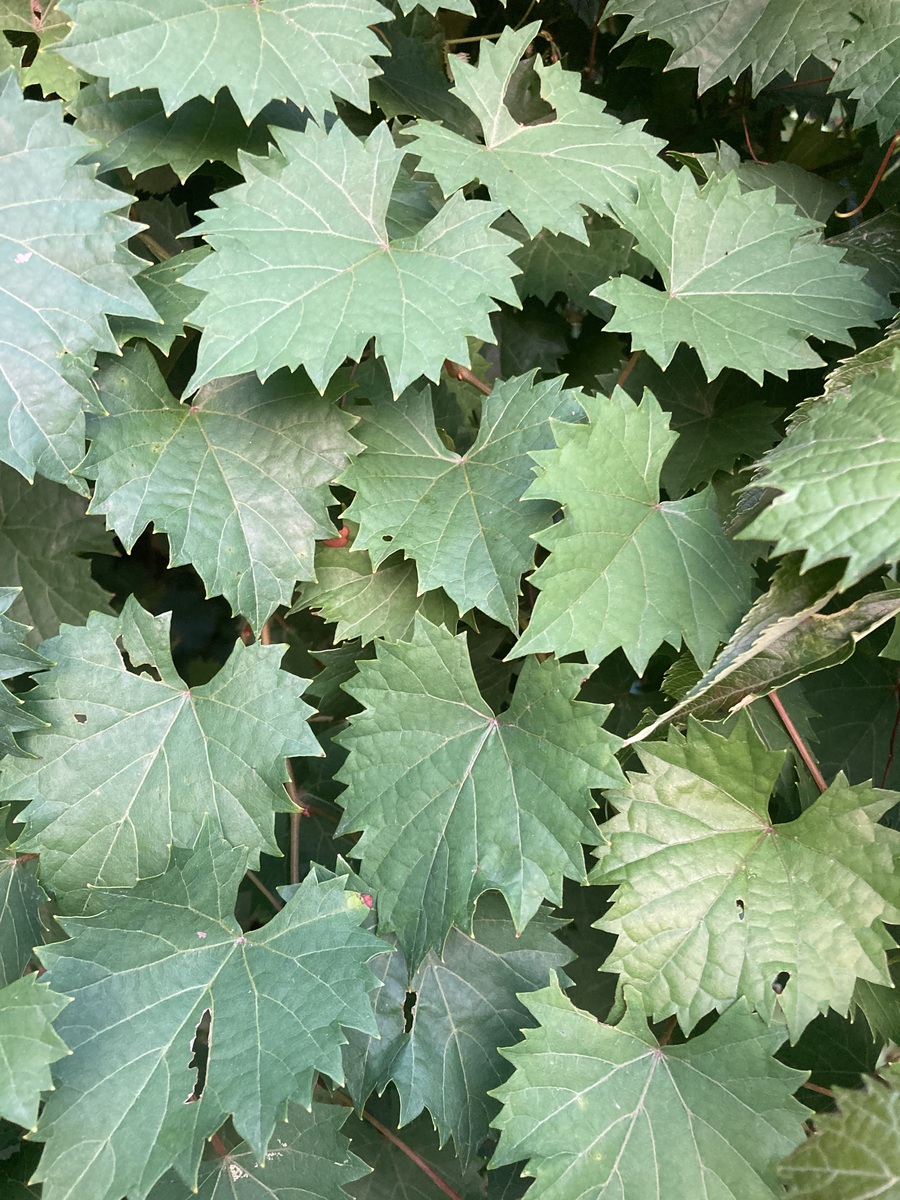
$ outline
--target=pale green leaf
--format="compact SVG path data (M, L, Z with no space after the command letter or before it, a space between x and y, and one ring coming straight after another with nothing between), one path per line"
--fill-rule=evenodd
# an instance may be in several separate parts
M570 1003L557 984L523 999L539 1026L526 1032L524 1042L505 1053L516 1069L511 1079L494 1093L505 1107L495 1123L502 1132L491 1166L527 1159L526 1173L536 1178L527 1195L533 1200L692 1200L705 1196L719 1200L769 1200L780 1192L770 1163L802 1141L805 1109L792 1095L805 1076L771 1057L784 1039L784 1028L769 1028L740 1001L709 1030L683 1045L660 1045L634 1004L616 1026L605 1025Z
M366 709L337 740L351 752L338 777L349 785L341 799L346 813L338 832L364 831L354 850L377 898L380 930L396 932L411 969L416 969L430 949L440 950L453 923L469 932L476 900L485 890L498 890L507 901L517 929L523 929L545 898L560 902L563 877L584 880L583 845L598 844L589 788L611 784L621 775L614 756L619 740L600 727L609 708L575 702L585 668L531 659L524 666L509 708L495 716L482 699L474 680L464 639L419 619L412 642L376 645L377 660L359 662L359 678L344 686Z
M565 519L540 532L536 539L552 553L530 578L540 592L529 623L513 654L584 651L591 662L599 662L620 645L639 674L664 640L676 648L684 641L698 662L708 665L718 643L727 639L746 607L749 589L746 569L723 534L712 489L676 502L660 502L658 480L663 463L677 436L668 430L668 418L648 391L639 407L619 388L609 397L583 398L589 424L552 423L558 449L536 455L539 475L525 496L552 498L564 506Z
M624 275L596 289L596 294L617 308L606 328L631 334L632 349L644 349L665 369L680 343L695 348L711 380L727 367L735 367L760 383L766 371L785 379L790 370L819 366L822 361L808 343L809 336L850 344L849 328L872 325L887 312L882 298L862 281L865 271L842 262L842 253L810 236L817 224L777 201L772 190L742 193L734 175L708 182L700 191L690 171L683 170L647 185L636 204L616 207L621 222L638 238L637 249L657 267L663 279L663 291Z
M69 913L88 904L90 886L128 886L165 869L172 846L192 846L206 813L232 844L246 847L254 861L260 850L279 855L273 832L275 812L292 809L283 787L286 755L320 755L320 750L304 719L312 710L298 698L306 682L278 670L285 647L237 644L225 665L208 684L188 689L175 672L169 647L169 615L153 618L131 597L118 619L94 614L84 627L66 627L42 649L54 663L27 698L27 708L51 728L21 736L23 746L39 758L5 760L0 789L3 798L32 801L25 811L26 833L16 846L41 853L42 880ZM150 666L158 676L130 672L125 655L135 667Z
M53 991L34 974L9 984L0 990L0 1116L32 1129L36 1122L42 1093L52 1088L49 1066L69 1053L67 1045L53 1029L52 1023L69 1003L69 998Z
M69 110L77 119L78 128L96 144L84 159L96 163L103 173L125 165L133 176L165 164L183 181L206 162L221 161L239 171L238 150L258 155L266 154L269 144L268 125L303 129L307 117L294 105L271 101L248 125L228 90L221 91L213 102L199 97L190 100L167 116L157 92L132 89L110 97L106 79L82 89Z
M511 279L516 270L506 254L516 243L489 227L501 212L500 206L455 195L418 234L389 241L385 215L404 152L395 148L387 125L379 124L363 144L339 121L327 136L313 125L303 134L283 130L276 135L282 153L260 160L242 159L247 183L216 195L217 208L206 213L199 231L217 251L192 271L186 282L209 293L192 317L204 329L192 388L220 376L255 370L264 378L282 366L304 367L320 390L345 358L359 359L370 337L385 360L396 394L422 374L436 380L445 358L468 363L467 335L493 340L488 314L498 307L493 298L519 304Z
M723 716L803 676L842 663L853 655L857 642L900 613L900 588L869 594L840 611L824 614L820 612L839 589L841 572L831 563L801 574L797 555L783 559L766 593L756 602L710 668L675 707L668 710L631 740L642 740L671 720L683 721L689 714L701 720Z
M369 910L355 892L344 890L344 880L307 880L265 928L244 934L232 915L236 890L247 865L247 852L228 846L206 826L193 853L177 852L167 874L106 897L108 910L95 918L64 921L72 939L42 950L54 988L73 999L56 1026L73 1053L57 1071L57 1087L42 1115L36 1137L47 1143L36 1178L44 1181L43 1200L117 1200L126 1192L131 1200L143 1200L161 1175L172 1166L193 1186L203 1144L229 1114L260 1162L288 1098L309 1106L316 1072L341 1080L341 1026L374 1030L369 996L376 980L365 964L384 945L359 926ZM197 1026L209 1012L209 1050L202 1096L196 1097L197 1070L190 1067Z
M797 420L786 438L762 461L755 481L780 493L738 537L773 540L776 552L805 551L804 570L835 559L845 559L844 588L885 563L900 559L900 353L894 353L888 367L858 373L849 390L809 407L801 420Z
M38 472L74 488L85 490L71 474L84 452L84 408L93 403L88 364L95 351L118 349L106 319L112 313L154 320L157 316L133 279L141 262L121 245L137 227L117 213L131 198L95 180L93 168L77 164L90 143L72 126L63 122L61 104L24 100L12 72L0 76L0 193L5 198L0 215L4 287L0 300L0 324L6 332L0 339L0 415L4 432L0 442L0 458L30 479Z
M34 627L42 639L56 636L62 623L81 624L92 610L109 613L108 594L91 578L90 563L84 556L93 553L113 554L113 537L104 531L102 520L86 516L86 502L68 489L38 476L31 485L13 469L0 464L0 559L3 563L3 582L23 589L8 611L11 618Z
M495 894L487 894L478 903L471 937L453 928L440 956L432 949L408 983L415 1000L410 1031L404 1033L404 1003L407 997L407 968L399 951L388 960L386 983L375 1001L381 1041L350 1034L344 1066L354 1099L362 1106L375 1086L381 1091L392 1081L401 1097L401 1125L406 1125L427 1108L433 1119L442 1143L452 1137L460 1160L468 1164L489 1133L489 1123L500 1107L487 1093L507 1076L509 1070L497 1047L511 1045L532 1022L518 995L546 986L553 970L561 968L573 955L553 934L562 924L541 908L522 934L517 934L503 901Z
M774 187L777 203L794 205L800 214L824 225L846 193L846 189L792 162L763 163L755 161L741 161L739 154L725 142L717 143L717 152L687 156L699 164L706 178L723 178L731 172L735 174L744 191L762 190Z
M834 56L841 60L829 87L831 91L850 91L851 98L857 100L854 124L861 125L875 121L881 141L888 142L900 124L900 12L892 0L858 0L853 6L853 13L864 21L843 50Z
M93 78L53 52L55 46L69 33L71 26L57 0L43 0L38 7L40 15L34 14L34 26L39 38L39 45L29 66L22 71L20 81L23 88L36 84L45 96L56 94L66 101L75 97L83 84Z
M21 593L19 588L0 587L0 681L4 681L50 665L48 660L25 644L30 628L11 619L5 614ZM25 709L22 699L0 682L0 757L7 754L20 756L23 752L16 739L16 734L41 727L42 723ZM0 949L0 986L9 980L4 979L3 955ZM5 907L0 902L0 929L2 929Z
M124 345L127 341L140 337L157 347L165 354L169 353L175 340L183 334L189 317L202 298L203 293L183 283L182 279L189 269L201 262L210 251L203 246L174 255L170 258L145 267L135 279L158 315L163 324L137 318L112 318L109 325L119 345Z
M795 78L808 58L814 57L826 63L838 56L844 41L852 36L858 25L853 7L842 0L615 0L606 8L606 15L627 14L633 17L622 40L647 32L651 38L663 38L674 47L666 69L697 68L700 92L727 78L736 81L746 68L752 68L754 95L783 71Z
M607 113L602 100L580 91L580 74L564 70L558 62L546 68L538 56L530 61L540 80L540 95L553 111L554 119L520 125L507 106L507 92L524 50L541 28L539 21L516 31L506 27L496 43L482 42L476 67L459 58L453 59L454 94L472 110L482 127L483 145L432 122L419 121L412 127L413 149L421 158L421 168L435 175L446 196L477 178L488 188L492 198L514 214L533 238L542 228L587 242L583 218L589 210L606 213L623 201L630 201L654 179L671 171L656 157L665 143L643 132L642 122L625 125Z
M167 1173L152 1190L149 1200L190 1200L195 1194L198 1200L324 1200L348 1200L345 1185L367 1175L372 1170L368 1164L350 1151L348 1138L341 1130L350 1114L347 1108L314 1102L309 1112L294 1103L289 1105L287 1118L277 1124L264 1162L260 1164L254 1149L242 1142L224 1156L210 1152L200 1163L197 1192L193 1193L174 1171Z
M516 628L521 575L534 563L534 535L552 517L556 504L523 498L533 477L532 453L554 445L550 417L577 418L582 412L579 393L563 389L564 378L537 383L533 373L499 383L483 401L480 428L474 444L462 454L446 446L435 426L430 390L410 391L399 397L356 409L361 421L354 431L367 450L352 462L339 481L357 493L345 515L360 524L355 545L368 551L376 567L398 548L416 562L420 591L442 587L463 613L475 607L509 627Z
M38 910L45 897L35 878L36 860L23 861L14 850L0 853L0 988L21 977L32 956L34 948L43 941L43 932ZM0 820L7 821L9 809L0 809Z
M368 111L368 81L378 70L371 55L384 52L383 44L369 26L392 19L389 11L374 0L266 0L236 4L230 0L64 0L65 11L73 19L74 31L60 49L66 59L94 75L108 77L112 94L132 88L157 89L169 114L198 95L211 101L227 86L248 124L272 99L286 99L319 115L334 108L333 95Z
M821 1114L815 1119L816 1132L802 1143L778 1168L779 1175L795 1200L893 1200L900 1194L900 1096L893 1070L876 1080L863 1078L861 1090L834 1088L839 1112Z
M129 551L149 523L169 536L172 566L191 562L212 594L221 594L258 632L277 606L290 604L296 580L313 577L314 540L335 534L326 508L334 501L327 484L335 479L359 444L347 432L353 420L335 405L335 396L320 397L304 378L285 374L262 385L252 374L207 384L186 405L172 397L148 347L139 345L103 366L97 380L102 402L109 416L91 420L91 448L80 471L97 482L90 512L104 515Z
M846 1015L857 978L889 983L884 951L894 944L882 922L895 922L900 912L900 884L892 863L900 844L900 834L876 822L900 797L867 784L849 785L842 775L796 820L774 826L769 815L769 798L785 756L765 749L744 714L725 739L691 719L687 740L673 731L667 741L637 748L646 774L631 776L628 789L608 794L619 813L600 829L605 843L591 880L618 885L614 905L599 925L619 938L603 969L620 972L623 982L637 989L646 1012L660 1018L674 1014L687 1032L710 1011L724 1011L741 994L769 1022L780 1008L794 1042L817 1014L829 1008Z

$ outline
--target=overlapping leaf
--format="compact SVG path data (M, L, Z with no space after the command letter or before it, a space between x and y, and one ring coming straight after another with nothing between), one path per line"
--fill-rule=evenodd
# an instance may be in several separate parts
M0 783L2 798L32 801L24 813L27 829L17 848L41 853L42 879L56 894L65 911L77 911L89 902L88 886L126 886L165 869L171 846L192 846L206 813L231 843L245 847L254 859L260 850L279 854L273 835L274 813L291 809L283 787L286 755L319 755L319 748L303 719L312 711L299 698L305 682L278 670L284 647L237 644L226 664L209 683L189 690L175 672L169 647L169 616L153 618L131 598L118 619L94 614L84 628L67 627L42 648L55 664L28 697L28 710L51 726L45 731L21 735L23 746L39 758L6 760ZM128 671L124 655L136 666L149 666L154 673Z
M42 1115L36 1136L47 1143L36 1178L44 1181L44 1200L114 1200L125 1194L143 1200L159 1177L172 1166L193 1186L204 1141L230 1115L260 1162L288 1098L308 1106L317 1071L341 1081L341 1026L375 1031L369 996L376 980L365 964L384 944L358 926L369 911L356 892L344 891L343 880L307 880L266 928L245 935L232 915L236 890L247 865L247 851L230 848L206 825L193 853L178 852L167 874L107 897L107 911L93 919L65 922L72 939L43 950L54 988L73 999L56 1026L73 1053L57 1071L57 1088ZM205 1013L209 1013L208 1056L203 1085L190 1065L196 1031Z
M458 1156L467 1164L489 1133L489 1123L500 1107L487 1095L509 1072L497 1047L511 1045L532 1021L517 995L547 986L552 970L561 968L573 956L553 934L561 924L541 909L522 934L518 934L500 897L488 894L478 904L471 937L453 928L440 956L432 949L411 980L402 954L395 952L381 965L386 985L378 992L375 1009L381 1036L379 1042L351 1033L344 1057L349 1089L360 1106L375 1087L382 1091L393 1080L401 1100L401 1124L405 1125L428 1108L443 1143L452 1136ZM404 1031L404 1007L409 989L415 998L411 1028Z
M69 1053L67 1046L51 1025L69 1002L69 998L53 991L34 974L15 981L0 990L0 1116L32 1129L36 1122L41 1094L52 1087L49 1066Z
M652 180L669 172L657 156L665 143L643 132L641 123L625 125L607 113L603 101L580 91L579 74L565 71L558 62L546 69L539 58L531 60L540 80L541 97L553 109L554 119L521 125L506 106L508 88L525 49L541 28L538 22L516 31L506 27L495 45L483 42L476 67L458 58L453 61L454 93L474 112L483 130L483 146L443 126L421 120L413 128L413 148L421 157L421 168L435 175L447 195L477 178L487 187L493 199L512 212L533 238L544 228L555 234L564 233L581 242L587 242L583 218L589 210L605 213L622 201L629 201Z
M3 582L23 589L7 611L10 618L31 626L42 639L57 635L61 623L81 624L91 611L109 612L108 595L92 578L88 553L113 553L113 540L99 519L86 516L86 502L68 489L38 476L31 486L15 471L0 463L0 560L3 564Z
M20 593L20 589L0 587L0 757L7 754L18 755L23 753L16 739L16 734L42 727L42 722L24 708L24 702L2 682L50 665L48 660L28 647L24 641L29 631L28 627L10 619L6 613ZM3 981L2 954L0 950L0 985ZM0 928L3 923L4 907L0 902Z
M688 1032L707 1012L725 1009L740 994L769 1021L780 1008L794 1042L819 1011L848 1012L857 978L889 983L884 950L894 943L881 922L895 922L900 911L900 884L893 866L900 835L877 821L900 797L867 784L849 785L842 775L795 821L773 826L768 811L770 794L783 764L783 755L766 750L744 715L726 739L691 720L687 740L672 732L667 743L652 743L637 750L647 774L631 776L629 788L609 796L620 812L600 829L606 843L591 879L619 885L614 905L599 926L619 937L606 966L639 992L645 1011L660 1018L674 1014Z
M521 577L534 560L533 535L545 524L557 506L542 500L522 499L533 477L531 453L554 445L549 418L576 419L582 411L578 394L563 390L564 378L538 383L531 374L499 383L483 402L480 428L474 444L462 454L448 448L436 430L429 389L359 408L360 423L355 432L366 448L340 479L357 494L346 515L360 524L355 545L368 551L376 567L398 548L416 562L420 591L442 587L463 612L475 607L514 629L517 624L517 602Z
M608 15L625 14L633 16L622 40L644 33L668 41L674 49L666 69L697 67L700 92L727 78L736 81L747 68L752 68L754 94L784 71L795 78L808 58L814 57L826 63L838 56L844 41L854 35L858 26L853 7L841 0L614 0L607 8Z
M226 0L65 0L65 10L74 22L73 32L59 49L66 59L88 72L108 78L113 94L131 88L158 89L168 114L196 96L212 100L227 86L248 124L272 99L286 99L319 115L334 108L333 95L368 111L367 80L378 72L371 55L384 52L383 44L369 27L391 19L390 12L374 0L267 0L257 3L236 4Z
M854 14L864 19L862 25L855 33L849 45L837 56L841 60L831 84L831 91L850 91L851 97L858 101L853 123L860 125L875 121L880 139L887 142L900 124L900 14L891 0L862 0L853 6Z
M743 536L774 540L777 552L805 550L804 569L835 559L847 559L843 585L848 586L882 564L900 559L900 353L894 352L888 368L858 375L849 391L829 401L811 406L805 420L798 420L788 435L763 462L758 481L781 493L749 526Z
M304 367L320 390L346 357L358 359L370 337L385 360L396 394L421 375L437 378L445 358L468 363L467 335L493 340L487 314L498 307L491 297L519 304L510 278L517 270L506 255L517 243L489 227L502 211L500 206L455 195L417 234L390 241L384 219L404 152L395 148L387 125L379 124L363 144L339 121L327 136L312 126L303 134L287 131L276 134L281 153L262 160L242 159L247 183L216 195L217 209L207 212L199 231L217 251L191 272L186 282L209 293L193 316L204 329L192 388L217 377L255 370L264 378L281 366Z
M313 577L314 540L335 533L326 508L334 501L327 484L335 478L359 444L347 432L353 420L338 408L332 396L322 398L301 378L285 374L262 385L252 374L207 385L186 405L172 397L148 347L138 346L104 366L98 378L101 401L109 415L92 422L90 451L80 471L97 482L90 512L103 514L129 551L149 523L169 535L172 565L192 562L211 594L222 594L258 631L277 606L290 603L296 579Z
M519 931L530 921L544 897L559 902L563 877L584 879L582 844L597 844L589 788L607 785L621 774L613 756L619 741L599 727L609 708L575 702L584 667L530 659L523 668L509 709L496 717L478 693L464 641L418 618L413 641L377 646L377 660L359 663L360 677L345 688L367 708L338 739L351 752L338 777L349 785L341 799L346 811L339 832L364 831L354 851L362 859L362 871L378 894L379 929L396 932L411 969L416 969L430 949L440 950L453 923L468 932L478 895L493 889L504 895Z
M630 333L633 349L644 349L665 369L681 342L694 347L710 380L726 367L734 367L761 383L766 371L785 379L790 370L819 366L822 361L808 343L809 336L849 344L851 327L871 325L887 313L883 299L863 281L865 271L843 262L841 252L810 237L817 223L799 215L793 207L778 204L772 190L742 192L735 176L709 181L700 191L690 172L682 169L644 186L636 204L616 206L620 221L638 238L637 249L657 267L663 279L663 291L624 275L601 286L595 294L617 307L608 329Z
M44 939L38 910L40 903L46 899L35 878L37 863L34 857L26 861L13 850L5 850L0 857L0 988L21 977L32 956L34 948ZM0 812L0 821L6 824L9 820L9 808L2 808Z
M137 227L116 212L130 202L128 197L94 179L94 168L77 164L90 145L86 138L63 120L60 104L24 100L12 72L0 76L0 193L4 198L0 221L4 286L0 299L0 403L0 458L31 480L36 472L77 488L70 474L84 454L84 408L92 403L88 364L97 350L117 350L106 314L121 314L153 320L155 312L133 280L141 263L121 245Z
M639 407L619 388L609 397L583 398L589 424L552 423L558 449L536 454L539 473L525 497L552 498L565 506L565 519L538 533L537 540L552 552L530 579L541 590L529 624L514 650L515 656L548 651L561 655L581 650L595 663L621 646L639 674L664 640L677 647L683 639L698 662L709 663L718 642L727 638L743 612L748 594L747 571L723 535L712 490L674 502L660 502L658 481L663 462L677 435L668 431L668 421L649 391Z
M892 1074L888 1073L885 1078L863 1079L861 1090L834 1088L839 1112L822 1114L816 1118L816 1132L802 1143L787 1160L779 1165L777 1172L796 1200L871 1200L876 1197L893 1198L900 1187L900 1090Z
M494 1092L505 1108L495 1123L502 1132L491 1166L528 1159L527 1173L536 1178L528 1193L535 1200L564 1200L569 1197L688 1200L707 1195L729 1200L769 1200L780 1191L770 1163L803 1140L802 1120L807 1110L791 1095L805 1076L771 1057L784 1039L784 1029L769 1029L740 1002L703 1034L684 1045L660 1045L634 1004L615 1027L604 1025L572 1005L556 984L523 1000L538 1022L538 1028L526 1031L523 1043L504 1053L516 1067L512 1078Z
M159 348L165 354L169 353L175 340L183 334L188 318L203 297L203 293L183 283L183 276L209 253L208 248L202 246L191 250L183 251L170 258L145 267L136 278L137 283L157 312L161 323L134 318L111 318L110 326L119 345L139 337Z

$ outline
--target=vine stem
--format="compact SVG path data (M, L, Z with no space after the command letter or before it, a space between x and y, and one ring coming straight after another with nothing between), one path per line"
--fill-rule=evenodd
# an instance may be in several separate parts
M841 212L835 211L834 216L843 219L848 219L857 215L865 209L872 197L888 166L890 159L900 143L900 130L898 130L891 139L884 157L864 198L855 208L847 212Z
M823 776L810 751L786 710L777 692L773 691L769 695L769 699L783 725L808 769L820 792L824 793L827 789L827 785Z
M270 903L276 911L280 911L284 906L284 902L267 887L261 880L256 873L251 870L247 870L245 874L252 884L254 884Z
M448 374L460 381L465 381L475 387L485 395L490 395L492 390L490 386L477 377L469 368L448 359L444 363L444 368Z
M833 1099L834 1097L834 1092L830 1089L807 1081L802 1084L804 1088L829 1097Z
M637 350L632 354L622 370L616 382L616 387L622 387L643 354L643 350Z
M677 1019L674 1015L669 1018L659 1039L658 1044L660 1048L666 1047L677 1025Z

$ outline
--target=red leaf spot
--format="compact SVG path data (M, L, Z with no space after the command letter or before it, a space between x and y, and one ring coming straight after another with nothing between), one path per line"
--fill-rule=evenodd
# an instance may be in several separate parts
M343 525L338 536L324 540L322 544L327 547L336 548L342 548L347 546L349 539L349 530L347 526Z
M373 906L373 897L369 894L360 894L360 898L367 907L371 909Z

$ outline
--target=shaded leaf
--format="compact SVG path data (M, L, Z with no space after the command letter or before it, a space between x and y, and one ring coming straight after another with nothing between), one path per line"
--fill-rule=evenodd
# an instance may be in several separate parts
M135 279L160 317L162 324L139 319L112 318L109 326L120 345L132 339L140 337L159 348L164 354L168 354L174 341L183 334L187 320L202 298L203 293L183 283L183 276L191 268L203 260L209 252L205 246L174 255L170 258L144 268Z
M24 644L30 629L4 615L20 594L20 589L0 587L0 681L11 679L49 665L48 660ZM20 755L24 753L16 740L16 734L41 727L42 723L25 709L22 699L0 682L0 757L7 754ZM9 980L3 979L2 951L0 951L0 986ZM0 903L0 928L3 922L4 908Z
M45 897L35 878L36 859L25 861L15 852L6 849L0 858L0 987L4 987L21 977L32 956L34 947L43 941L43 931L38 910ZM8 817L8 809L0 809L0 818Z
M900 123L900 14L890 0L863 0L854 7L855 14L863 18L862 24L840 53L834 56L841 59L830 86L831 91L850 91L851 98L858 101L853 123L860 126L875 121L880 140L888 142Z
M41 1093L52 1088L49 1066L69 1053L66 1044L53 1029L52 1023L69 1003L69 998L58 994L32 974L0 989L0 1116L32 1129L37 1120Z

